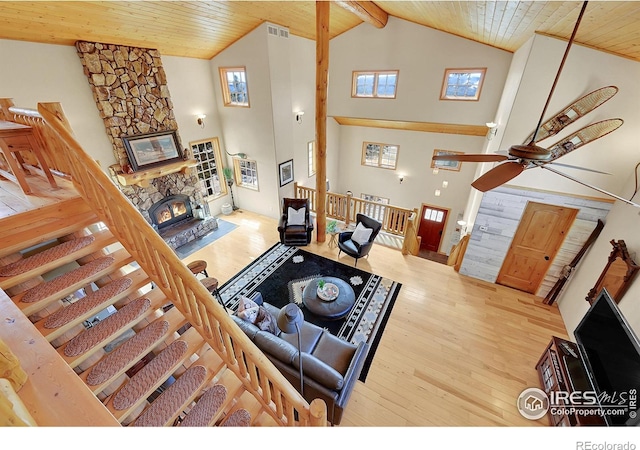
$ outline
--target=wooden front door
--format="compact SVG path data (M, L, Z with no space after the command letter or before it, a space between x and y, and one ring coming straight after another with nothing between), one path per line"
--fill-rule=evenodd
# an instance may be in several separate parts
M421 238L421 242L420 249L438 252L443 234L446 222L448 210L442 209L427 205L423 205L422 208L421 220L418 233Z
M533 202L529 202L524 212L506 257L497 278L496 283L511 287L526 292L535 294L555 256L558 251L578 212L576 209Z

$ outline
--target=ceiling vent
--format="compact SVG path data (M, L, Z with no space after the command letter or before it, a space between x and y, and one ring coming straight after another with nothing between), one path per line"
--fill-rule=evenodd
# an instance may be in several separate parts
M289 38L289 30L288 28L280 27L276 25L271 24L267 24L267 29L268 35L284 38Z
M279 28L273 25L268 25L268 33L269 35L278 36L279 34L278 29Z

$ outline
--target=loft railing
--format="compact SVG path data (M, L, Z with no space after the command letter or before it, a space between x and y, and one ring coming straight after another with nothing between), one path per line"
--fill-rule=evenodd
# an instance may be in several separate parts
M382 223L382 231L392 234L405 237L403 253L417 254L415 242L418 238L416 230L415 218L417 217L417 211L392 205L361 199L348 194L342 194L327 192L326 197L326 217L342 221L347 225L356 220L356 214L361 213L373 218ZM309 199L311 211L316 212L317 198L316 189L301 186L294 182L295 197Z
M69 176L77 190L92 207L100 218L156 284L219 355L242 382L246 390L253 395L281 426L326 426L326 405L319 398L309 404L237 326L218 302L213 301L209 292L194 276L92 159L86 153L75 139L60 103L38 103L38 111L14 108L10 99L0 99L0 118L32 126L39 137L50 166L58 172Z

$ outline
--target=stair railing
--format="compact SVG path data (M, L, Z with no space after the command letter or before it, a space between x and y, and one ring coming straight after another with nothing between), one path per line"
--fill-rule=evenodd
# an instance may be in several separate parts
M96 162L87 155L75 138L59 103L38 103L38 111L15 108L7 105L6 99L0 99L0 108L4 110L4 118L11 114L8 120L33 126L41 137L44 151L55 170L69 175L78 191L93 208L99 217L156 284L219 355L242 382L246 390L250 392L281 426L325 426L327 414L326 405L322 400L316 399L309 405L305 400L235 323L221 305L212 300L211 294L196 278L101 169Z

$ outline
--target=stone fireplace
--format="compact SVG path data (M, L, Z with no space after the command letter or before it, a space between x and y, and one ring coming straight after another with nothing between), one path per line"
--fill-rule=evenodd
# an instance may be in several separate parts
M203 189L197 176L188 170L165 173L142 184L123 184L116 175L130 165L122 138L143 134L175 130L179 146L183 148L174 115L172 102L159 50L93 42L77 41L76 49L82 63L84 72L93 91L96 105L104 124L108 136L112 144L116 163L109 168L113 181L151 225L157 225L160 236L174 249L217 228L217 220L211 217L200 219L193 217L193 208L204 204ZM165 199L168 195L174 196L173 203ZM169 218L156 223L159 219Z

